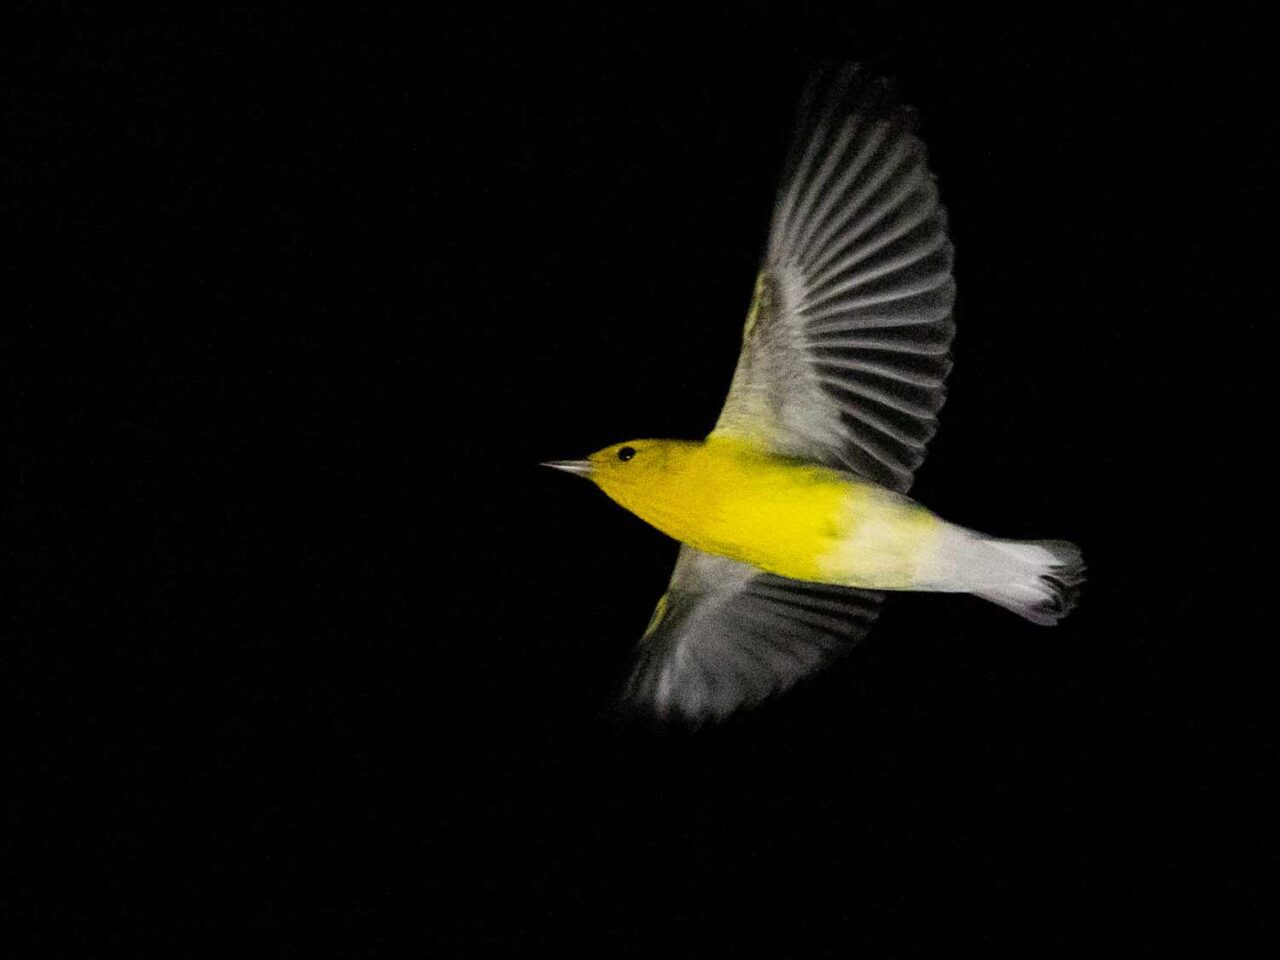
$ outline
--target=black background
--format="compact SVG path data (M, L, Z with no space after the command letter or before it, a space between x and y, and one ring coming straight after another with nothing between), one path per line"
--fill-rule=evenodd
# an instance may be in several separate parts
M1037 954L1057 944L1142 951L1202 938L1224 956L1275 935L1262 873L1276 868L1262 780L1275 761L1276 728L1266 676L1266 436L1260 432L1274 241L1262 194L1275 169L1275 89L1254 8L1091 13L1068 4L1026 18L854 3L720 6L677 15L557 5L516 15L491 8L233 8L159 16L38 4L8 37L4 220L16 232L5 298L4 644L0 649L5 761L5 919L30 956L96 956L127 943L160 955L441 956L585 943L605 957L642 946L680 957L749 949L777 937L785 954L907 955L924 946ZM966 597L892 597L869 641L797 693L715 729L656 737L612 722L608 700L669 573L675 546L582 483L535 466L628 438L704 434L727 388L799 87L819 57L863 59L893 77L919 113L957 244L958 332L949 403L913 493L949 519L1005 536L1066 537L1083 544L1092 576L1078 611L1049 631Z

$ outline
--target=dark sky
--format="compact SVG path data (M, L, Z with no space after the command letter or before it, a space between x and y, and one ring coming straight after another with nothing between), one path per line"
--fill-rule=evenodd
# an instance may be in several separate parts
M1255 9L1088 14L1069 4L1026 19L854 4L731 5L675 15L568 5L514 15L479 6L322 12L314 5L146 16L39 4L7 39L3 219L18 243L6 261L3 647L6 918L46 956L100 956L114 942L172 957L257 946L278 956L468 956L496 944L508 955L581 941L605 956L646 947L674 956L717 955L779 937L785 955L909 955L932 944L982 952L1070 945L1138 953L1202 937L1222 954L1276 932L1256 871L1276 866L1262 783L1277 758L1273 696L1258 651L1267 644L1263 383L1270 383L1274 240L1263 197L1276 170L1275 86ZM957 245L958 332L949 400L913 493L949 519L1003 536L1071 538L1084 546L1091 578L1078 611L1049 631L968 597L892 597L870 639L794 694L715 729L657 736L613 722L609 700L669 573L676 547L585 485L535 465L633 437L700 437L712 425L730 378L796 99L807 70L826 57L866 60L891 77L918 112Z

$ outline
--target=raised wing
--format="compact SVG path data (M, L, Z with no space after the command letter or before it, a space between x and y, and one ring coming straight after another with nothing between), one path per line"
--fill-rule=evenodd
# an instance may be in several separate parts
M887 86L848 66L812 82L772 220L768 249L745 325L741 356L715 432L750 436L777 451L849 470L897 491L906 491L936 428L936 415L943 403L954 327L951 315L955 291L946 217L909 111L894 104Z
M783 691L845 652L867 633L878 611L881 595L869 591L797 581L761 572L753 567L683 546L667 593L663 596L640 643L624 697L633 704L662 718L677 718L694 723L722 719L736 709L753 706Z
M896 491L907 491L937 425L953 334L952 248L946 233L946 217L908 110L894 104L887 85L848 67L819 74L809 86L774 212L767 250L746 322L738 366L715 432L748 437L778 452L848 470ZM882 597L870 591L793 581L684 546L670 585L638 647L626 697L661 714L699 721L718 718L780 692L852 647L869 629Z

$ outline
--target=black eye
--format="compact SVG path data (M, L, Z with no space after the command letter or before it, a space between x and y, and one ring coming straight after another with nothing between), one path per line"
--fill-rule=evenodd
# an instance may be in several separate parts
M635 455L636 451L633 447L625 446L618 450L618 458L622 461L630 461Z

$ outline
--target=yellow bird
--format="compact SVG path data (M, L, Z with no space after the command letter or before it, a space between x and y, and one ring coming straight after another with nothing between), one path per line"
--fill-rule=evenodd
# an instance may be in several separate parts
M766 252L746 320L740 357L722 414L704 441L636 440L604 448L583 460L545 464L592 479L611 499L683 544L672 579L639 643L627 696L658 714L702 722L759 702L827 663L865 636L886 590L957 592L981 596L1039 624L1054 624L1073 607L1084 569L1079 549L1069 542L998 539L949 523L905 495L935 428L950 364L955 287L945 213L909 110L896 104L887 84L848 66L818 73L809 85L772 219Z

